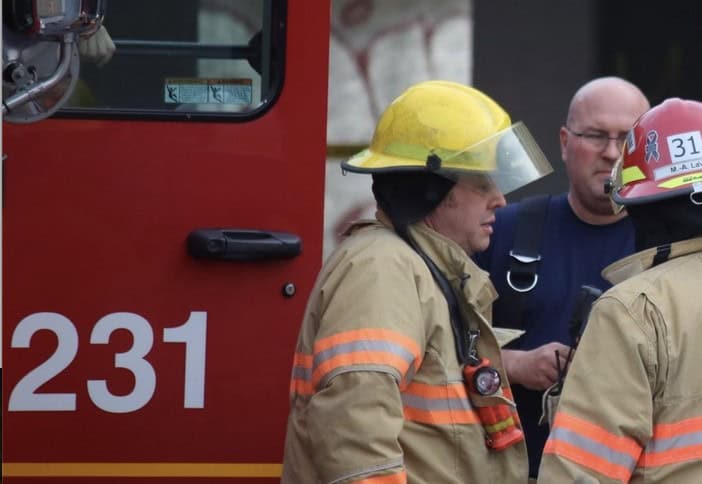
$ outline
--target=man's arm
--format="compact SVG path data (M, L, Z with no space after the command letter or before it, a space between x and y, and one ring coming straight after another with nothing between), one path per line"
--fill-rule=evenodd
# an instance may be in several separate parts
M405 423L400 388L407 383L407 376L417 371L424 355L425 335L423 312L417 294L418 289L412 268L415 253L393 247L367 251L354 257L351 265L337 268L321 288L324 300L320 308L320 327L314 344L312 382L317 388L307 407L309 441L314 446L313 457L323 482L353 482L365 479L370 483L382 477L393 479L382 482L404 483L406 479L399 437ZM427 286L435 284L429 275L424 282Z
M373 477L394 476L396 480L386 482L404 483L406 479L403 463L403 453L398 438L404 423L402 401L397 383L389 374L376 372L351 372L338 375L331 380L328 385L313 396L308 407L308 430L316 467L325 482L356 482Z

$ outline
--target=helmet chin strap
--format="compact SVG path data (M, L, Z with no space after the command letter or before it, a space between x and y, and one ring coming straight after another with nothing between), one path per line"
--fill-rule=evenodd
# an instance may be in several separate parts
M652 263L652 268L668 260L671 252L671 244L665 244L657 247L656 253Z
M702 235L702 206L691 203L689 197L686 195L647 204L626 206L635 228L635 240L636 250L639 251L655 247L659 248L654 260L654 266L668 259L671 243L695 237Z

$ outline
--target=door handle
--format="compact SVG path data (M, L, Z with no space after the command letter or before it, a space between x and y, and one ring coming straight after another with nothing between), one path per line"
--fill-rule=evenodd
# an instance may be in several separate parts
M191 257L201 259L245 261L267 259L287 259L295 257L301 253L302 245L300 237L294 234L280 232L242 229L195 229L187 236L187 249Z

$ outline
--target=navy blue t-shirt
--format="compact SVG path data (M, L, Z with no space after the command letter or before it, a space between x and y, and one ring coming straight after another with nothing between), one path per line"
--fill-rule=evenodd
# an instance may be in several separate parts
M592 225L584 222L575 215L568 202L566 194L551 196L540 243L541 260L538 270L538 283L522 303L522 325L517 325L504 320L510 313L510 296L515 293L507 284L506 275L510 262L509 252L513 247L519 204L511 204L497 211L496 220L489 247L484 253L474 255L475 263L488 272L499 296L493 307L493 322L495 326L520 327L527 332L510 348L525 350L531 350L549 342L556 341L572 346L568 328L577 294L582 285L590 285L604 291L612 286L601 277L602 268L634 252L634 229L628 217L609 225ZM549 433L548 425L539 426L538 421L541 415L542 391L532 391L515 384L512 388L526 437L531 475L536 477L544 445Z

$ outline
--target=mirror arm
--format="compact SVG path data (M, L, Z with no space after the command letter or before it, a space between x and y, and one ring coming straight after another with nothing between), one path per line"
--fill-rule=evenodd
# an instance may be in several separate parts
M52 88L60 82L68 71L74 50L77 46L77 36L71 32L64 35L60 51L60 62L52 76L36 84L24 91L19 92L3 101L2 108L2 115L4 116L13 109L31 100Z

